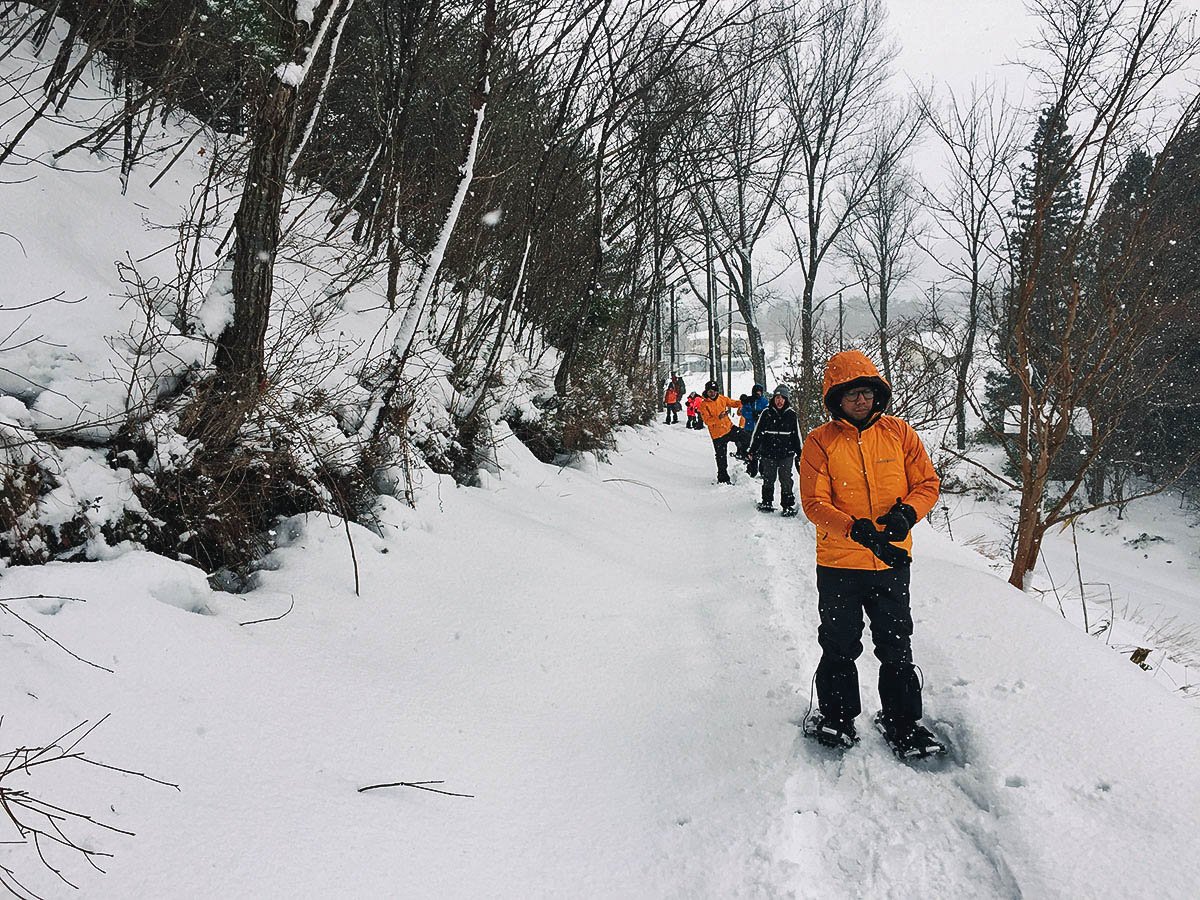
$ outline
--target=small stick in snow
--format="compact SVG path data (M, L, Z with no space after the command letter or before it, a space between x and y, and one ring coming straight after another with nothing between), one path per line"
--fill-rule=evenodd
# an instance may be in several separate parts
M419 782L407 782L385 783L370 785L358 789L359 793L381 788L402 787L408 787L453 797L474 798L474 795L452 792L430 787L428 785L444 784L444 781L421 781Z
M75 653L35 624L10 608L7 603L13 600L42 599L53 599L86 602L80 598L64 597L49 595L27 595L23 596L0 599L0 611L14 617L28 628L39 638L56 646L73 658L87 665L112 674L113 670L84 658Z
M291 612L294 607L294 595L290 595L290 604L287 610L277 616L257 619L238 623L242 626L261 623L271 621L276 621L281 619Z
M654 492L657 496L664 504L670 510L669 504L659 490L648 484L634 479L616 478L607 478L602 480L604 483L615 482L625 482L644 487Z

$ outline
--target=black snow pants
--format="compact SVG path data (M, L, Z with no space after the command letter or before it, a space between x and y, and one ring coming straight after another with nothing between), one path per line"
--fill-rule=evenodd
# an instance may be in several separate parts
M909 571L907 567L875 571L817 566L820 623L818 640L823 652L816 674L816 690L821 713L828 719L848 723L861 712L858 676L855 661L862 654L863 611L869 616L875 655L880 661L879 692L883 714L889 720L903 724L916 722L922 715L921 688L913 663L911 644L913 625L910 610Z
M773 504L775 482L778 477L780 486L781 498L780 496L781 507L785 509L794 507L795 501L793 475L795 460L795 454L787 454L781 457L773 456L764 456L760 457L756 456L763 482L762 489L762 499L764 503Z
M727 463L728 445L730 441L734 442L738 453L744 454L749 441L748 436L744 430L734 425L726 435L713 439L718 475L718 483L729 483L729 479Z

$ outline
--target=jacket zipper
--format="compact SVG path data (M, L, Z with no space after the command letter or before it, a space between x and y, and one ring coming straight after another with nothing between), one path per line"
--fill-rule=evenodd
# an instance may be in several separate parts
M857 443L860 456L860 460L868 499L868 511L873 515L873 501L865 459L865 455L861 438L861 431L858 436Z
M865 455L862 442L862 432L858 431L857 442L864 479L868 501L868 518L874 518L873 513L873 501L867 469L865 461ZM879 562L873 559L874 568L879 568Z

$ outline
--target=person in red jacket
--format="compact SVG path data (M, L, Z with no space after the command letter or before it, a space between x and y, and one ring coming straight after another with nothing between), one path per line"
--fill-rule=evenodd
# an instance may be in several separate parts
M693 392L687 397L686 408L687 417L686 428L691 429L699 429L703 427L699 417L699 406L701 399L699 395Z
M832 420L810 431L803 445L800 464L800 491L803 510L816 527L821 658L815 679L819 710L805 717L805 733L828 745L850 747L858 741L854 720L861 711L856 660L862 652L863 612L868 614L876 657L880 660L879 691L882 709L875 724L900 757L923 756L945 752L945 745L922 725L921 685L913 663L909 571L912 527L933 508L941 484L920 438L906 421L884 414L893 391L868 358L859 351L846 351L831 357L824 376L824 401Z
M708 430L713 442L718 474L717 484L731 484L727 469L728 443L734 440L738 458L744 458L748 441L748 435L731 421L728 414L730 409L740 409L741 405L740 401L721 395L719 385L714 381L708 381L705 385L702 401L699 405L699 413Z

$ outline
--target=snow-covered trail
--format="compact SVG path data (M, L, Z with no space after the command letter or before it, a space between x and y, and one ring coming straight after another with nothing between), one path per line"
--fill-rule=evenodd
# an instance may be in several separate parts
M865 708L862 744L840 757L799 737L818 654L812 529L802 517L788 521L753 510L760 481L717 487L706 435L659 426L626 433L612 461L580 471L539 465L514 441L501 448L505 472L474 491L431 476L417 510L387 503L382 537L354 529L363 595L353 595L350 554L341 524L313 517L288 529L257 591L241 597L210 593L196 570L135 552L107 562L6 571L4 597L34 592L79 596L89 602L33 606L57 640L115 671L101 674L12 628L15 658L4 696L8 740L29 743L109 711L114 715L87 743L94 757L180 784L179 793L109 774L53 781L61 800L137 833L137 838L98 837L115 855L105 876L76 871L87 897L929 897L1119 897L1141 884L1163 897L1190 897L1200 837L1200 715L1099 644L1010 589L980 559L924 525L918 531L914 572L915 653L926 674L928 716L948 721L959 757L932 770L896 762L870 728L876 667L868 651L860 665ZM471 800L397 788L360 794L363 784L437 779ZM295 597L294 611L276 621L241 627L237 622L281 614Z

